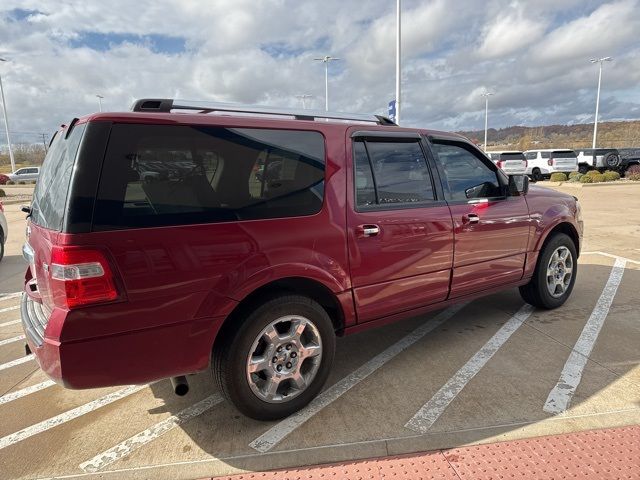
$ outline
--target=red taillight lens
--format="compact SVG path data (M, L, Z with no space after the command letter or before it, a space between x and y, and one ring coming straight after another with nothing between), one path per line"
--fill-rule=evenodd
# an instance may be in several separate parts
M0 201L0 212L4 212L4 207L2 203Z
M524 163L524 168L526 169L528 166L528 162L525 158Z
M500 160L499 162L498 160L496 164L498 168L502 169L504 165L504 161Z
M93 250L64 247L53 247L50 268L50 286L54 304L60 307L72 308L90 304L111 301L117 299L119 295L114 280L113 274L106 257L100 250Z
M549 166L553 166L554 164L554 160L553 158L549 158L548 160L548 164Z

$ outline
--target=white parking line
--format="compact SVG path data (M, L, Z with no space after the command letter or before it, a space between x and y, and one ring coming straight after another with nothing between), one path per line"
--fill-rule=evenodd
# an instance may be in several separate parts
M0 405L2 405L26 396L30 394L35 393L42 390L55 385L55 382L48 380L47 381L10 393L0 397Z
M356 370L339 381L320 394L304 408L276 424L259 437L252 441L249 446L261 452L267 452L300 426L329 404L336 400L356 385L365 379L389 361L422 338L428 333L440 326L468 304L462 303L450 307L435 316L434 319L422 325L409 334L374 357Z
M135 393L147 387L147 385L139 385L137 386L131 386L112 393L93 401L53 417L1 438L0 439L0 450L20 442L30 437L48 430L105 406Z
M549 394L543 409L547 413L558 414L567 410L581 380L582 374L592 350L607 316L618 288L621 282L627 260L617 257L609 278L593 310L565 364L557 383Z
M91 459L78 465L83 471L92 473L100 470L122 458L189 420L200 415L223 401L223 398L218 394L214 394L175 414L145 430L140 432L115 446L97 455Z
M19 341L25 339L25 335L19 335L14 337L2 340L0 340L0 346L1 346Z
M17 306L7 307L0 309L0 313L4 313L4 312L16 310L20 308L20 305L15 305Z
M19 324L21 321L21 319L17 319L8 322L2 323L0 323L0 327L4 327L12 325Z
M2 301L13 298L20 297L22 294L22 292L15 292L13 293L4 293L0 294L0 301Z
M33 354L29 354L24 357L19 358L15 360L8 362L4 364L0 364L0 371L19 365L25 363L34 359L34 355Z
M449 379L427 403L423 405L413 417L404 426L419 433L426 433L444 412L449 405L475 375L480 371L499 349L510 337L528 318L535 309L530 305L526 304L501 327L470 360L456 372L454 376Z

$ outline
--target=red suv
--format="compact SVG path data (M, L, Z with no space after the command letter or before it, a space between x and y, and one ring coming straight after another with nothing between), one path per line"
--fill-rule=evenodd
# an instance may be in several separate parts
M276 420L301 408L317 395L327 378L334 356L336 338L504 289L518 287L525 301L544 309L562 306L574 287L582 229L580 210L575 197L528 185L527 176L507 176L470 142L455 134L399 127L383 117L247 108L172 100L139 100L131 112L94 114L73 121L58 133L45 160L30 208L24 254L29 262L21 311L29 346L47 375L71 389L141 383L171 377L178 394L189 389L184 375L210 369L222 392L248 417Z

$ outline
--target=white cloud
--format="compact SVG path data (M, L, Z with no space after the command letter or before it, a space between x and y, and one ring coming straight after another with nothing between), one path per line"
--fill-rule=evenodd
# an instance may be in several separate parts
M10 64L0 64L14 132L51 132L56 126L77 116L97 110L96 93L104 95L105 110L125 110L134 97L179 97L299 107L295 94L314 94L313 108L324 107L324 68L311 58L328 53L343 59L331 64L330 101L334 110L384 112L394 93L395 1L370 0L365 3L355 0L285 0L139 1L3 0L0 10L0 54L11 58ZM637 2L629 0L604 3L599 0L549 0L521 3L510 0L491 0L482 6L472 0L403 0L403 118L411 125L450 129L481 127L485 104L478 93L487 88L497 93L491 100L492 118L509 125L526 122L559 123L586 118L591 114L597 73L587 59L600 54L614 56L616 61L606 67L603 86L602 118L637 115L640 81L640 47L634 27L639 24ZM104 51L72 47L69 40L80 41L86 33L137 35L161 35L185 38L186 51L171 54L158 52L143 44L115 42ZM26 21L10 21L8 12L16 8L39 11ZM27 135L15 138L38 139Z

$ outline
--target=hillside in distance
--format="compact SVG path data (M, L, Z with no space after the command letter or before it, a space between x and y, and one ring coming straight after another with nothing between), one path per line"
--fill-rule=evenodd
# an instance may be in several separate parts
M574 149L591 147L593 135L593 123L565 125L553 125L533 127L515 126L498 129L489 128L488 133L488 149L504 148L522 150L537 148L567 148ZM630 147L640 147L640 120L628 121L598 122L598 137L597 146L617 148ZM484 141L484 129L474 131L457 131L478 145Z

